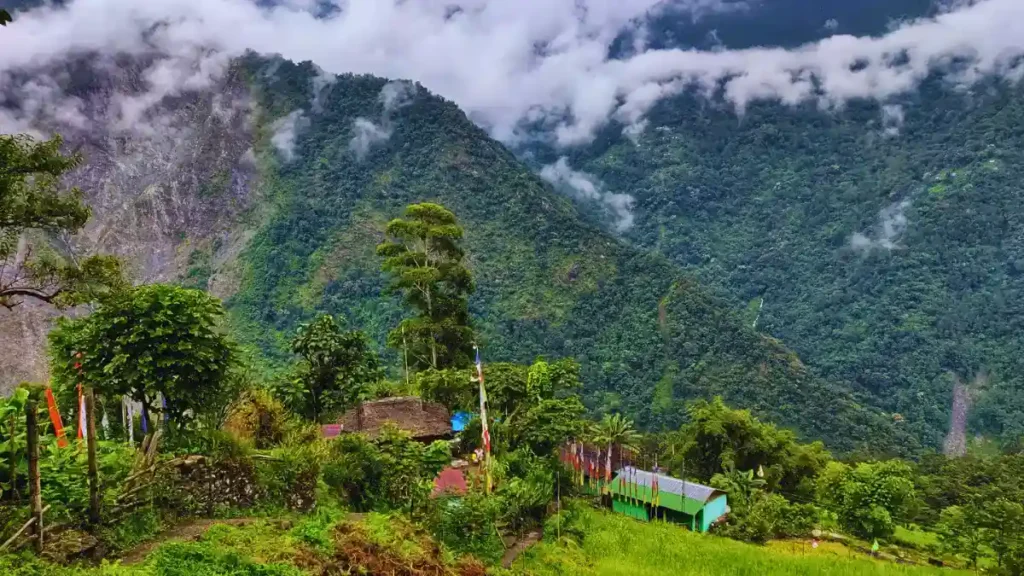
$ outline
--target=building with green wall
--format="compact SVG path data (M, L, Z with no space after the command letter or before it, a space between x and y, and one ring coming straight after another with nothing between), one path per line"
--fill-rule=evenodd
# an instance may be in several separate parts
M663 520L684 525L694 531L705 532L718 520L726 514L728 509L726 493L714 488L631 467L620 468L609 487L613 510L643 521Z

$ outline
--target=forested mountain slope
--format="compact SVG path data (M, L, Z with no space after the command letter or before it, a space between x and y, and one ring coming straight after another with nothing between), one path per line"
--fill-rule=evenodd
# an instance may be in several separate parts
M383 283L374 249L385 222L410 202L428 200L443 203L458 215L466 230L470 262L479 288L471 304L477 318L487 359L527 361L538 355L576 357L582 362L592 406L600 410L618 406L649 426L678 424L683 400L714 393L830 441L831 446L848 449L900 434L890 418L857 406L842 389L810 375L795 356L780 345L749 330L661 256L645 254L582 222L574 208L465 117L455 105L428 94L424 88L362 76L344 76L309 99L309 88L317 74L314 68L252 58L246 62L261 107L276 118L303 110L293 160L284 163L266 140L256 150L277 207L240 257L244 275L228 306L245 333L270 353L281 350L281 338L316 309L343 314L382 343L386 330L397 323L398 308L380 302Z
M934 76L915 95L881 105L857 101L827 112L812 104L796 107L760 102L738 117L731 107L686 94L656 105L645 132L634 141L609 128L592 145L569 152L567 165L591 175L611 191L635 196L635 225L629 239L674 261L731 301L732 310L746 310L748 326L759 316L756 329L787 342L819 373L873 395L885 409L900 414L928 445L939 445L947 429L954 384L969 386L972 430L1014 442L1024 434L1024 385L1021 362L1024 283L1024 189L1021 185L1024 109L1020 85L995 80L965 89ZM556 162L566 151L532 150L539 164Z

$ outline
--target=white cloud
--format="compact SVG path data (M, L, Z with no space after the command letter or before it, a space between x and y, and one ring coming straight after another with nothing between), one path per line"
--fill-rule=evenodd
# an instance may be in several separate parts
M899 135L905 119L905 111L901 105L883 105L881 109L882 115L882 126L884 135L888 137L894 137Z
M388 127L380 126L369 120L361 117L354 120L353 127L354 134L350 142L349 147L356 155L358 159L363 160L373 145L388 140L391 134L391 129Z
M337 79L336 75L325 71L317 66L317 74L313 77L311 82L312 98L312 109L316 114L322 111L324 101Z
M414 79L458 104L499 139L512 142L523 119L546 121L560 144L589 142L596 130L614 118L637 122L658 100L692 86L709 95L719 89L740 113L754 100L771 99L791 104L816 99L827 109L855 97L884 101L915 88L932 70L957 59L957 82L969 83L990 72L1017 79L1024 71L1024 3L1019 0L985 0L963 3L933 19L910 22L881 37L836 36L796 49L699 50L646 50L621 59L609 59L611 42L625 30L643 39L641 20L655 10L687 10L696 17L708 10L732 9L745 4L705 0L366 0L337 0L340 8L324 18L315 18L305 0L296 0L289 6L262 8L248 0L71 0L66 8L45 7L22 14L0 34L0 78L6 71L88 51L162 54L170 62L158 65L147 77L154 96L197 87L223 71L228 58L250 49L295 60L312 60L330 74L349 72ZM128 101L122 110L127 117L149 107L150 99Z
M353 123L353 130L354 134L349 144L349 148L355 153L358 160L363 160L373 146L389 139L393 131L393 115L395 111L410 104L417 91L417 87L411 82L399 80L386 83L382 88L378 97L383 109L379 124L362 117L356 118Z
M824 25L824 29L831 31L836 31L839 27L839 22L836 18L831 18L826 21Z
M281 155L285 162L290 162L295 158L296 152L296 143L299 132L304 129L310 124L309 120L301 110L294 110L287 115L277 120L272 124L273 134L271 138L271 142Z
M879 213L879 219L873 238L859 232L852 235L850 242L853 248L862 251L870 251L876 248L880 249L891 250L899 248L898 240L905 232L909 223L905 213L912 203L908 199L882 209Z
M632 209L636 199L628 194L606 192L600 181L592 175L574 170L568 165L567 157L562 157L554 164L544 166L539 175L554 186L568 191L578 199L598 201L604 204L615 216L615 228L620 232L625 232L632 227L634 220Z
M416 93L416 87L413 83L401 80L387 82L382 89L379 98L383 105L385 117L393 112L411 103L412 99Z

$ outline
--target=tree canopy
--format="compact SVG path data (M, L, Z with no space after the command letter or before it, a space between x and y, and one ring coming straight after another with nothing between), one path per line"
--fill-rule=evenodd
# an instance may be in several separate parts
M377 355L365 334L357 330L343 331L340 322L330 315L322 314L312 321L299 327L291 344L293 352L301 359L296 371L277 384L276 390L289 407L309 420L319 421L325 416L334 414L350 406L363 397L368 387L382 379L383 371Z
M68 238L83 228L90 215L90 209L84 205L81 192L78 188L64 189L60 178L81 164L80 155L65 155L61 153L62 139L58 136L40 143L25 135L0 135L0 306L12 309L28 298L62 307L85 303L124 287L119 260L109 256L93 256L80 260L74 254ZM65 245L57 247L58 239Z
M470 364L473 337L468 310L468 298L475 288L472 278L463 261L464 253L460 243L464 232L450 211L438 204L423 203L407 206L404 217L393 220L385 228L389 240L379 245L377 251L384 259L382 267L392 277L390 289L401 294L407 306L417 311L417 316L403 320L388 336L389 345L408 354L410 364L418 368L458 368Z
M166 412L174 425L183 425L193 415L213 409L230 401L224 394L230 372L235 362L234 345L219 324L223 311L220 301L202 291L161 284L152 284L129 289L105 301L91 314L76 319L62 318L49 336L51 368L55 382L66 389L81 383L108 397L127 395L158 411L165 409L155 403L158 393L166 400Z

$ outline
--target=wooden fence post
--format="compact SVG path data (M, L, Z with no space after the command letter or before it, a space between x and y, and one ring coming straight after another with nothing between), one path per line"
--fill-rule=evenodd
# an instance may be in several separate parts
M95 395L91 386L86 392L85 403L86 407L87 425L86 433L88 461L88 475L90 504L89 515L90 522L94 525L100 524L100 510L99 487L96 448L97 437L96 430L95 405Z
M35 521L33 528L35 535L35 547L38 552L42 552L44 540L43 510L41 496L41 482L39 468L39 435L37 401L35 397L30 396L26 406L26 425L29 472L29 482L31 513Z

